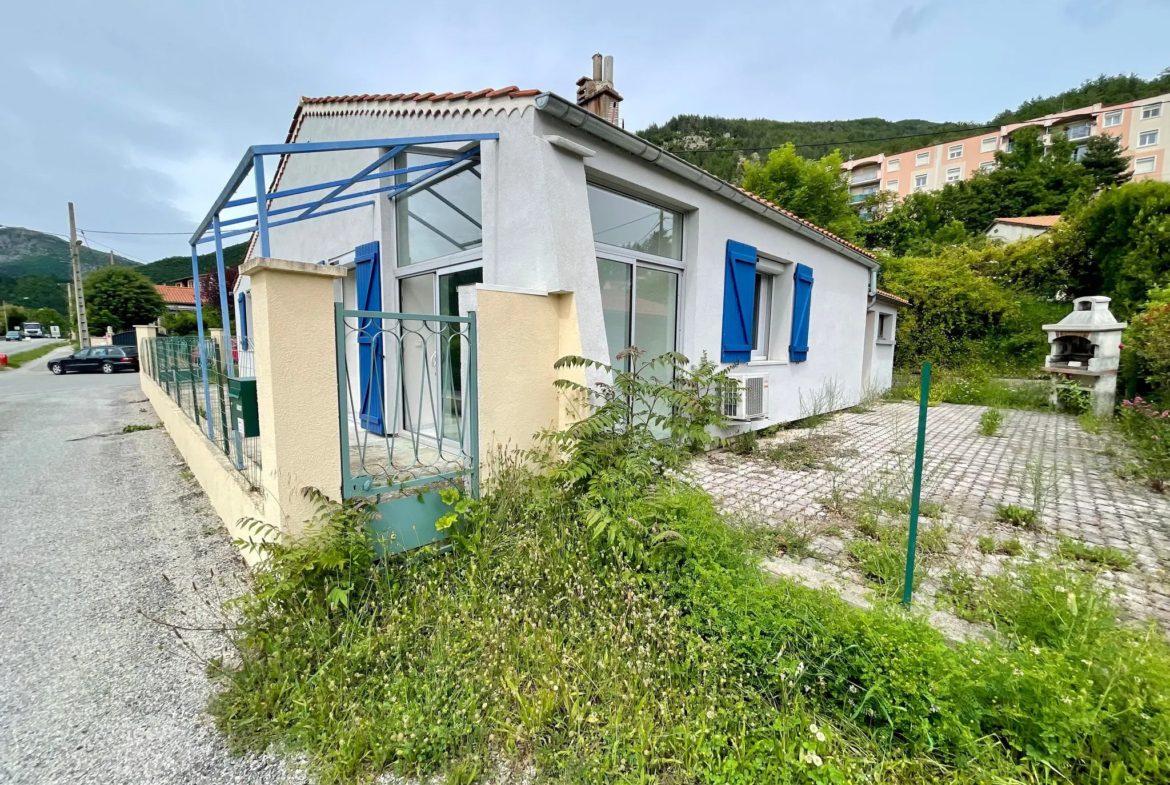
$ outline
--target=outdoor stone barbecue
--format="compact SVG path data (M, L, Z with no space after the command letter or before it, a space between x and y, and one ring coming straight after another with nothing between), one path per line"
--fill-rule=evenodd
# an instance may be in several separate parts
M1109 309L1110 298L1103 296L1086 296L1073 300L1073 311L1058 323L1044 325L1050 344L1050 354L1046 357L1044 370L1059 378L1067 379L1091 391L1093 412L1098 416L1108 416L1114 408L1122 332L1128 324L1117 321Z

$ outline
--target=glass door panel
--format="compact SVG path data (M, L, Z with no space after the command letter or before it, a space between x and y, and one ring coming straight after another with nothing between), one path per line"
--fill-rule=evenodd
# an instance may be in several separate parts
M443 398L443 438L459 442L463 424L463 384L467 371L464 365L464 342L468 333L465 325L447 323L443 324L439 378ZM482 267L438 276L438 311L440 315L459 316L458 287L482 283L483 275Z
M643 361L650 360L675 350L678 274L661 270L638 266L636 273L636 300L634 310L634 343L643 353Z
M403 416L402 426L405 431L434 437L437 414L440 409L434 358L439 341L434 330L437 324L416 320L403 320L402 325L401 353ZM420 314L435 314L435 275L427 274L399 280L401 309L403 313Z
M614 369L624 369L628 366L625 358L618 360L618 355L631 346L631 323L632 269L631 265L604 259L597 260L605 329L609 353L609 360Z

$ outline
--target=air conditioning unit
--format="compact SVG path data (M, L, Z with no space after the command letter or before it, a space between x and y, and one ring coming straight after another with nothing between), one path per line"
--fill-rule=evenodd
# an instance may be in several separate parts
M766 418L768 406L768 374L742 374L729 376L738 384L736 390L729 392L724 400L724 413L729 419L743 421Z

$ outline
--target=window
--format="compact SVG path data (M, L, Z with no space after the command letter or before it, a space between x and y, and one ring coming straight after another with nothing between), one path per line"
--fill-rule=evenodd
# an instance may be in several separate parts
M995 161L988 161L982 162L979 166L979 170L985 172L989 172L994 171L996 165Z
M750 358L755 361L784 359L784 353L788 338L784 316L791 309L792 271L785 265L758 257L755 281L755 300L753 312L753 333Z
M1156 159L1153 155L1148 157L1140 158L1135 160L1134 170L1135 174L1143 174L1155 172Z
M1089 137L1091 133L1091 126L1087 124L1080 124L1082 125L1071 126L1067 129L1066 136L1069 140L1076 140Z
M963 145L961 144L950 146L948 150L948 159L954 159L961 158L963 154Z
M919 174L914 177L914 190L920 190L926 187L927 183L927 174Z
M878 325L877 336L880 341L892 341L894 333L893 327L894 323L894 316L891 314L878 314Z
M1143 120L1161 117L1161 103L1156 104L1152 104L1142 107L1142 118Z
M997 149L998 143L998 137L990 137L988 138L984 138L981 142L981 152L984 153L993 152Z
M930 155L929 150L928 152L924 152L916 154L915 165L920 166L928 165L930 161Z
M604 321L611 366L628 370L628 358L617 356L633 345L643 351L645 359L652 359L676 348L677 311L679 274L630 261L597 258Z
M1082 161L1087 154L1087 145L1080 145L1075 148L1073 155L1073 160L1078 162Z
M478 164L397 199L398 266L405 266L456 254L482 245L481 200L479 168ZM395 168L407 168L442 162L441 157L408 152L395 159ZM418 177L420 173L398 175L399 182L406 182L411 176Z
M1119 126L1122 120L1122 111L1116 111L1114 112L1106 113L1104 116L1103 126L1107 128Z
M587 187L594 241L640 253L649 254L676 260L682 260L682 214L591 184Z
M961 167L955 167L947 170L946 175L946 182L955 182L962 179L962 171Z
M887 172L895 172L900 170L900 159L896 158L888 161L887 164Z
M886 190L897 190L898 188L899 182L896 178L892 180L886 180Z
M1148 131L1144 131L1140 134L1138 147L1142 147L1154 145L1158 143L1159 131L1156 129Z

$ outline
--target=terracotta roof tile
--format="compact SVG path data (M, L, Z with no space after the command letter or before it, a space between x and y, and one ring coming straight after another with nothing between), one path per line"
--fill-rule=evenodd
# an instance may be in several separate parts
M164 302L170 305L184 305L195 306L194 294L196 290L192 287L161 285L155 285Z
M1000 223L1045 228L1050 228L1061 219L1061 215L1047 215L1045 216L1013 217L996 219L993 223Z
M906 305L911 305L910 301L882 290L877 290L877 295L882 298L894 301Z
M491 98L507 97L511 98L532 97L540 94L541 90L529 89L522 90L514 85L501 88L487 88L477 91L447 92L442 93L428 92L419 93L375 94L302 97L301 104L321 104L372 101L386 102L395 101L421 101L472 100L486 97Z
M810 222L751 192L737 186L733 186L743 194L779 212L809 228L871 259L876 259L872 253Z

